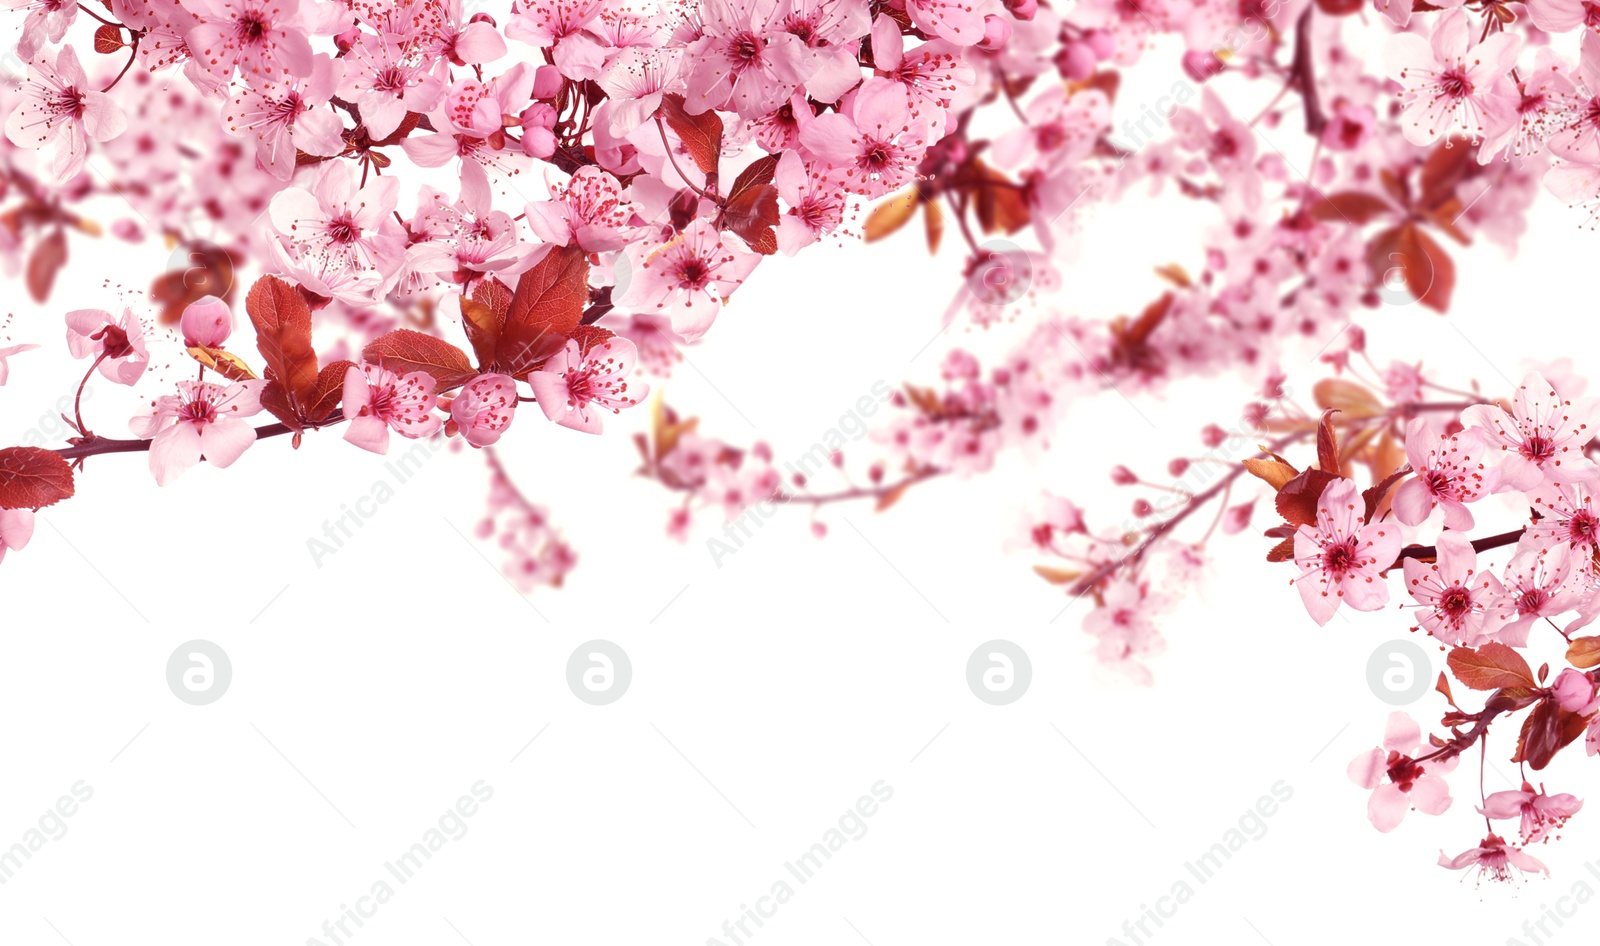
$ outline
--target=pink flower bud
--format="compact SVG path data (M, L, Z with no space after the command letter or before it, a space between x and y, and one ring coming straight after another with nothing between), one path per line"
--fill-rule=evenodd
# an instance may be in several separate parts
M490 14L483 12L479 12L472 15L469 19L468 23L486 23L492 27L498 26L495 20Z
M484 447L495 444L513 420L518 401L518 394L515 381L508 376L500 374L482 374L470 381L455 398L451 406L451 416L463 438L475 447Z
M221 348L231 334L232 318L230 309L220 298L207 295L186 307L181 318L181 329L186 345L193 347Z
M1169 462L1168 467L1168 473L1173 477L1182 477L1189 467L1189 460L1185 458L1176 458Z
M1030 21L1035 17L1038 7L1037 0L1005 0L1005 8L1019 21Z
M1138 478L1130 469L1123 465L1116 465L1111 472L1111 477L1114 484L1121 485L1130 485L1138 482Z
M143 230L137 222L129 218L122 218L113 222L110 227L110 232L118 238L128 242L139 242L143 240L144 236Z
M1213 52L1198 50L1189 50L1182 58L1182 66L1187 76L1197 83L1202 83L1224 71L1226 66Z
M1206 425L1201 434L1202 442L1209 448L1216 448L1228 439L1228 433L1216 424Z
M1582 713L1588 710L1595 697L1595 686L1588 676L1578 671L1568 668L1559 674L1552 687L1552 692L1561 708L1571 713Z
M1093 51L1085 42L1066 43L1056 54L1053 61L1063 79L1074 81L1086 79L1094 73L1097 60Z
M532 97L536 99L553 99L558 95L565 80L555 65L542 65L536 70L533 84Z
M1012 32L1011 24L1005 18L992 14L985 16L985 31L983 39L976 45L983 51L992 52L1003 49L1009 40Z
M1138 518L1146 518L1153 514L1153 505L1147 500L1142 498L1135 501L1132 507L1133 515Z
M524 153L539 160L547 159L554 154L556 147L556 140L553 133L548 128L537 126L525 128L521 142Z
M520 118L521 124L525 129L538 128L551 129L556 123L558 116L554 108L543 102L535 102L522 112Z

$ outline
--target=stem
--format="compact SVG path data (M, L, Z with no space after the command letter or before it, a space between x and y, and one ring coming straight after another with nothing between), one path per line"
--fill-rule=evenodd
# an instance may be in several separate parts
M1487 550L1516 544L1525 532L1525 527L1484 538L1472 540L1471 544L1475 552L1480 553ZM1409 558L1435 558L1437 553L1435 546L1412 546L1401 550L1395 561L1388 569L1398 567L1403 560Z
M91 437L82 443L54 451L65 459L74 460L96 455L147 452L153 443L152 439L119 439ZM257 440L298 432L283 422L256 428ZM347 418L337 411L322 422L305 424L300 430L313 430L340 424Z
M704 189L693 184L683 172L676 161L672 146L666 135L664 122L658 117L655 121L669 161L674 170L689 189L703 199L709 199L720 204L719 200L707 194Z
M129 44L130 52L129 60L113 80L100 91L109 92L117 85L133 66L137 58L138 49L142 33L133 33L131 43Z
M81 414L81 402L87 382L107 356L107 352L103 349L91 365L80 383L75 397L74 408L77 429L80 435L88 438L92 438L84 423Z

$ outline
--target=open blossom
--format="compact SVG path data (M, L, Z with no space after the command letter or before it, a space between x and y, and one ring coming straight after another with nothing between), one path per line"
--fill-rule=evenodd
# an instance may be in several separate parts
M1514 879L1512 867L1525 873L1543 872L1548 875L1550 871L1541 862L1521 850L1510 846L1500 837L1490 834L1477 847L1451 858L1441 851L1439 865L1448 869L1457 870L1477 866L1480 877L1487 876L1491 881L1508 882Z
M1429 564L1407 558L1403 564L1407 590L1418 603L1417 612L1420 626L1432 636L1453 645L1476 646L1488 640L1505 622L1503 589L1495 574L1476 570L1476 552L1467 538L1454 531L1445 531L1436 542L1436 562Z
M1489 460L1497 465L1497 491L1534 489L1547 479L1600 481L1600 467L1583 455L1584 447L1595 438L1595 422L1600 419L1600 398L1562 398L1541 374L1531 372L1517 389L1510 414L1496 404L1471 405L1461 414L1464 425L1482 430L1489 449Z
M400 180L393 176L374 177L358 188L353 179L354 168L340 161L325 163L310 191L299 187L286 188L273 197L270 207L270 220L284 242L292 246L301 262L322 258L331 264L363 269L392 268L403 251L403 237L391 216L397 204Z
M218 467L229 467L257 440L255 428L243 419L261 412L260 392L267 382L254 380L235 383L227 387L209 382L186 381L177 383L178 394L160 397L151 403L149 411L132 419L129 426L137 436L154 439L149 451L149 466L159 486L165 486L202 460Z
M10 356L37 349L39 345L29 344L20 344L18 345L0 347L0 386L6 385L9 375L9 366L7 360Z
M525 211L527 223L535 235L545 242L561 246L574 244L591 253L613 251L625 247L634 229L628 225L634 214L633 205L621 198L621 186L614 176L598 168L587 165L578 169L567 183L553 189L551 200L528 202Z
M1417 145L1431 145L1441 137L1459 133L1475 140L1497 133L1516 118L1511 103L1515 101L1515 91L1508 88L1508 74L1521 48L1521 38L1508 32L1498 32L1479 43L1474 27L1462 9L1445 12L1435 23L1431 41L1411 32L1391 36L1385 48L1385 62L1389 76L1403 85L1401 127L1406 140Z
M280 181L288 182L297 170L297 152L323 157L333 157L344 151L343 125L339 115L326 105L333 95L343 61L335 61L324 55L318 55L310 77L249 86L233 95L223 113L224 129L230 135L254 140L258 164ZM363 118L370 128L373 119L363 110Z
M616 301L620 307L660 311L670 315L674 332L690 342L698 339L710 328L722 305L761 260L760 255L747 248L735 237L725 237L706 220L697 219L664 246L650 253L634 272L627 288Z
M92 87L71 45L62 47L54 57L42 56L29 64L28 78L22 89L22 101L6 119L6 134L11 143L20 148L40 148L53 142L57 145L50 168L57 182L65 182L79 174L87 157L87 140L103 142L121 135L128 125L126 115L109 95Z
M1449 435L1435 419L1417 417L1408 422L1405 443L1408 460L1415 475L1397 487L1392 503L1397 520L1407 525L1420 525L1435 508L1443 508L1446 528L1464 531L1473 527L1474 519L1464 504L1476 501L1492 490L1493 475L1483 463L1487 449L1481 432L1472 429Z
M1318 501L1315 526L1301 524L1294 537L1295 563L1303 572L1294 582L1309 613L1319 625L1325 625L1344 601L1357 610L1370 611L1380 609L1389 602L1388 587L1379 577L1379 572L1392 564L1401 550L1399 530L1379 523L1365 524L1361 512L1363 501L1354 481L1340 478L1327 485Z
M1568 553L1576 574L1591 577L1600 576L1600 566L1596 562L1596 553L1600 546L1600 508L1596 508L1596 496L1600 487L1584 482L1573 483L1547 482L1528 494L1529 501L1539 518L1527 527L1519 543L1519 548L1532 551L1561 549Z
M564 349L550 358L540 370L531 373L528 379L537 401L547 418L563 426L586 433L600 433L601 413L608 410L614 413L637 404L649 393L645 383L626 379L638 362L635 347L631 340L618 336L595 343L585 351L577 340L569 340Z
M1500 642L1515 647L1525 646L1533 623L1541 619L1565 613L1574 609L1580 602L1579 593L1567 583L1572 566L1571 552L1563 546L1544 549L1532 549L1521 551L1507 564L1503 577L1505 615L1511 620L1499 630L1497 637Z
M844 110L821 115L803 125L800 131L802 144L814 155L817 163L840 172L852 191L870 197L882 196L913 179L916 168L935 139L929 117L923 110L913 110L904 85L876 76L854 92Z
M410 47L387 37L363 34L344 56L345 69L340 93L356 105L372 138L381 140L391 135L409 112L426 113L438 106L444 95L446 69L427 58L416 57Z
M477 376L466 384L456 396L450 407L452 422L463 438L474 447L490 446L497 442L512 422L518 401L518 394L514 379L506 375L491 373Z
M1153 612L1162 602L1142 584L1126 578L1120 577L1107 583L1102 591L1103 605L1092 610L1083 622L1083 630L1097 638L1096 656L1103 663L1127 674L1134 682L1146 685L1153 683L1151 671L1138 658L1158 655L1164 651L1166 644L1153 620Z
M0 509L0 561L3 561L7 550L22 550L32 538L35 524L35 513L28 509Z
M751 119L780 107L821 65L801 37L775 28L790 4L776 0L714 0L701 7L702 33L686 50L686 57L693 67L687 70L686 110L694 114L710 109L727 108Z
M300 0L195 0L187 7L201 21L188 30L185 40L197 63L224 82L238 69L250 81L274 81L290 76L310 76L313 66L313 56L308 34L299 17Z
M1489 794L1479 811L1491 819L1500 820L1516 818L1520 821L1521 842L1525 845L1548 840L1550 835L1564 826L1568 819L1582 808L1583 802L1570 794L1547 795L1542 787L1536 792L1532 785L1524 781L1521 791L1502 791Z
M68 348L75 358L99 357L99 372L111 382L132 386L142 376L149 363L149 356L145 346L143 327L130 309L125 309L121 318L116 320L105 310L73 310L66 314Z
M1358 786L1373 790L1368 805L1368 819L1381 832L1390 832L1402 822L1407 812L1413 809L1432 815L1442 814L1452 803L1447 784L1442 777L1454 768L1460 758L1418 761L1419 751L1423 744L1420 727L1407 713L1397 711L1389 714L1383 744L1356 757L1347 767L1347 775Z
M610 97L599 106L598 117L604 120L613 136L625 136L646 122L660 107L663 95L678 83L683 51L680 49L658 49L630 47L617 54L598 79L599 84Z
M365 364L348 368L344 379L343 412L349 423L344 439L357 446L382 455L388 451L390 429L410 439L431 436L441 428L443 421L433 411L436 382L432 375L419 371L401 375L377 365Z

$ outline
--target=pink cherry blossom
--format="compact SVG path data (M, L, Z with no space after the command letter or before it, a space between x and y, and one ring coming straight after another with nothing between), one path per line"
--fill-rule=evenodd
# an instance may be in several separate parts
M74 358L96 357L102 375L112 382L131 386L142 376L149 363L142 325L131 309L125 309L120 319L114 319L106 310L71 310L66 314L68 347Z
M1443 508L1446 528L1456 530L1472 529L1475 520L1464 504L1477 501L1493 489L1493 473L1483 463L1487 449L1482 433L1472 429L1449 435L1434 418L1417 417L1406 424L1406 456L1415 475L1401 483L1394 494L1392 502L1397 520L1407 525L1421 525L1435 508Z
M1562 398L1542 375L1536 372L1529 374L1517 389L1510 414L1494 404L1473 405L1462 413L1463 424L1481 429L1489 449L1489 459L1497 468L1496 491L1533 489L1548 478L1600 480L1600 467L1584 456L1584 448L1596 435L1595 424L1600 418L1600 398Z
M1316 526L1300 525L1294 537L1295 563L1303 572L1294 582L1309 613L1319 625L1326 625L1342 602L1360 611L1378 610L1389 602L1388 587L1378 577L1380 571L1392 565L1400 550L1400 534L1396 528L1379 523L1365 524L1360 512L1363 501L1353 480L1336 479L1323 490L1317 505Z
M635 405L648 395L649 385L627 378L637 363L636 348L630 340L619 336L598 342L584 352L576 340L569 340L565 348L549 359L540 370L531 373L529 378L536 400L547 418L573 430L600 434L602 411L618 412Z
M474 447L490 446L496 443L513 421L518 398L515 380L506 375L490 373L477 376L466 384L456 396L450 407L452 421L463 438Z
M1406 588L1417 603L1419 625L1431 635L1452 645L1476 646L1488 640L1506 620L1504 591L1497 577L1489 572L1477 572L1476 553L1469 540L1456 531L1446 531L1436 541L1436 562L1429 564L1407 558L1403 564Z
M50 169L56 181L64 183L80 173L87 156L88 141L106 142L122 134L127 127L127 116L109 95L91 87L72 47L66 45L54 56L42 56L29 64L28 77L22 88L22 99L8 117L6 123L6 136L16 147L37 149L54 142L56 146Z
M660 248L651 252L637 263L628 286L615 302L621 307L663 312L671 318L673 332L690 342L698 339L708 330L725 302L758 264L762 257L747 248L735 237L726 237L703 218L695 221Z
M428 437L438 432L444 422L433 411L436 382L430 374L418 371L400 375L379 365L364 364L346 369L343 391L343 413L350 422L343 439L361 448L379 454L388 453L390 430L410 439Z
M1530 549L1519 552L1507 565L1503 577L1507 616L1512 619L1501 628L1496 636L1499 641L1513 647L1525 646L1533 623L1539 619L1553 617L1572 610L1580 603L1579 594L1567 580L1572 571L1572 556L1567 548L1558 546L1546 549Z
M319 54L310 77L248 87L235 94L224 111L225 130L231 135L254 140L258 164L279 180L289 182L297 168L297 152L303 152L314 156L331 157L340 154L347 145L341 134L345 130L338 114L326 104L333 95L338 70L344 65Z
M1458 133L1475 140L1497 133L1515 118L1501 94L1521 46L1520 38L1508 32L1495 33L1480 43L1464 11L1458 9L1444 13L1435 24L1431 41L1409 32L1390 37L1385 48L1385 62L1389 76L1404 86L1400 97L1405 109L1401 126L1406 139L1416 145L1430 145L1443 136Z
M299 261L326 260L331 264L358 269L391 269L401 253L403 238L391 216L398 200L399 180L393 176L375 177L358 189L352 177L353 168L341 163L327 163L319 173L311 190L294 187L278 192L270 204L270 219L282 242L291 246Z
M1561 550L1568 553L1574 570L1579 575L1593 577L1600 573L1600 566L1596 562L1596 555L1600 548L1600 509L1595 505L1600 486L1584 482L1571 483L1547 482L1527 494L1529 502L1540 518L1526 528L1519 544L1523 550Z
M1492 881L1509 882L1514 879L1512 867L1524 873L1543 872L1548 875L1549 871L1541 862L1521 850L1510 846L1500 837L1490 834L1476 847L1452 858L1441 852L1438 865L1454 871L1477 866L1480 878L1485 877Z
M1119 580L1107 584L1102 593L1103 603L1092 610L1084 620L1083 630L1097 638L1096 656L1099 661L1127 675L1136 683L1147 686L1153 682L1153 674L1140 659L1159 655L1165 650L1166 644L1153 620L1155 610L1161 602L1158 596L1150 594L1147 587L1129 580Z
M371 136L376 139L386 138L398 127L407 112L427 113L438 106L445 93L447 71L433 61L415 56L409 45L400 41L364 33L344 56L344 75L340 93L356 105Z
M31 540L35 524L35 514L33 510L25 509L0 509L0 561L4 560L7 550L22 550Z
M1492 819L1501 820L1516 818L1520 820L1521 844L1526 845L1549 840L1551 835L1562 828L1568 820L1582 808L1584 802L1569 794L1547 795L1542 787L1536 792L1532 785L1524 781L1521 791L1502 791L1489 794L1479 812Z
M528 202L524 216L532 232L545 242L561 246L575 244L590 253L620 250L629 242L634 229L628 224L634 215L633 205L622 198L620 184L612 175L596 167L586 166L579 169L567 183L553 188L551 200Z
M747 117L755 117L780 107L821 65L801 37L776 29L790 4L776 0L712 0L701 7L701 35L686 48L685 56L695 66L687 71L686 107L692 114L725 107Z
M1430 815L1443 814L1452 803L1447 783L1443 779L1459 761L1458 755L1445 759L1419 761L1423 741L1420 727L1407 713L1396 711L1388 717L1383 744L1356 757L1347 768L1347 776L1360 787L1373 790L1368 805L1368 818L1379 832L1391 832L1402 822L1407 812L1414 809Z
M289 76L303 77L312 74L313 57L309 39L299 20L300 0L194 0L192 9L200 22L188 30L185 40L196 60L205 69L224 82L238 69L250 81L276 81Z
M801 141L819 162L840 171L852 190L869 198L884 195L911 180L922 157L933 142L932 125L926 113L911 108L905 87L888 79L874 78L863 84L848 101L846 109L818 116L800 128Z
M10 346L0 346L0 386L4 386L9 377L9 367L7 359L11 356L39 348L40 346L33 344L19 344Z
M154 439L149 451L149 466L159 486L166 486L202 460L220 468L231 466L255 441L257 436L254 427L242 419L261 412L260 393L265 381L243 381L226 387L208 382L184 381L177 384L178 394L163 396L151 402L150 410L134 417L128 425L138 437Z

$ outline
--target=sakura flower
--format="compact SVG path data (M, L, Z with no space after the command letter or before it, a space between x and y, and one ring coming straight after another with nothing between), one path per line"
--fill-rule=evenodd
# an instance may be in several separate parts
M685 55L695 66L687 72L686 110L696 114L712 109L727 108L751 119L780 107L820 66L802 38L775 28L790 4L776 0L711 0L701 7L701 35L688 46Z
M635 346L630 340L619 336L597 342L584 351L577 340L569 340L564 349L550 358L540 370L531 373L528 379L538 403L548 419L574 430L598 434L601 430L601 412L607 410L618 414L622 408L634 406L648 394L649 387L641 382L625 380L637 362Z
M117 321L105 310L76 310L66 313L68 346L73 357L80 359L93 356L97 359L99 372L111 382L132 386L142 376L149 363L149 356L145 346L143 327L130 309L126 309Z
M506 375L492 373L480 375L468 382L456 396L450 407L452 422L464 439L474 447L493 446L511 424L518 401L518 394L514 379Z
M823 169L806 166L797 151L785 151L779 160L773 182L787 209L781 218L777 230L778 247L785 255L793 256L801 249L817 241L823 235L832 232L842 224L847 201L843 186L837 178Z
M854 191L868 197L882 196L911 180L933 138L930 120L921 112L912 110L905 87L890 80L875 76L857 90L844 111L824 114L807 123L800 131L802 144L820 161L840 171Z
M1056 84L1034 98L1026 108L1027 124L998 136L990 149L997 163L1007 168L1036 167L1048 171L1062 165L1076 164L1090 153L1098 136L1110 126L1110 105L1103 92L1091 90L1071 95L1064 85Z
M1548 795L1542 789L1535 791L1532 785L1524 781L1521 791L1503 791L1489 794L1479 811L1487 817L1496 820L1516 818L1520 820L1521 843L1525 845L1548 840L1550 835L1564 826L1567 820L1582 808L1584 803L1571 794Z
M586 165L578 169L565 185L554 188L551 200L527 203L525 214L529 227L535 235L545 242L561 246L574 244L591 253L621 250L628 242L634 229L627 224L634 214L632 205L621 198L621 185L612 175L598 168Z
M905 7L914 24L923 30L957 46L971 46L983 40L985 31L983 14L979 10L979 5L971 0L907 0Z
M7 550L22 550L32 538L35 524L35 512L28 509L0 509L0 561L3 561Z
M1380 571L1392 565L1400 550L1400 534L1396 528L1378 523L1366 525L1359 511L1364 503L1353 480L1339 478L1324 488L1317 505L1316 526L1300 525L1294 538L1295 562L1303 572L1294 582L1308 611L1320 626L1326 624L1343 601L1360 611L1377 610L1388 603L1388 586L1378 578Z
M1541 871L1548 875L1549 871L1541 862L1519 849L1508 846L1502 838L1490 833L1477 847L1451 858L1441 851L1439 865L1448 869L1458 870L1475 866L1479 868L1479 877L1486 876L1492 881L1507 882L1513 880L1512 867L1528 874Z
M1519 549L1534 551L1559 549L1569 552L1575 573L1592 578L1600 573L1596 558L1600 545L1600 508L1596 508L1596 484L1580 482L1571 484L1548 482L1528 494L1529 502L1540 517L1527 527L1519 543Z
M1499 641L1513 647L1525 647L1532 624L1536 621L1570 611L1580 603L1579 595L1568 583L1572 560L1570 551L1560 546L1546 549L1531 549L1520 552L1508 563L1503 576L1504 604L1509 622L1499 629L1497 636Z
M683 51L679 49L650 49L633 47L621 51L601 73L598 82L609 98L601 104L598 117L604 119L613 135L625 136L650 119L660 107L663 94L678 85L680 67Z
M1476 501L1492 490L1493 471L1486 469L1483 462L1487 448L1481 432L1472 429L1449 435L1435 419L1418 417L1408 423L1406 431L1406 453L1415 476L1402 483L1395 492L1392 503L1397 519L1407 525L1420 525L1435 508L1443 508L1446 528L1456 530L1472 529L1475 520L1464 504Z
M726 238L705 219L696 219L683 232L643 260L627 288L616 301L619 307L662 311L670 316L674 332L690 342L698 339L709 329L723 303L754 269L761 257L732 238Z
M7 382L9 375L9 368L7 360L10 356L37 349L39 345L29 344L19 344L19 345L0 347L0 387Z
M313 69L313 56L308 36L299 19L300 0L194 0L190 8L200 21L188 31L185 40L196 61L219 79L227 81L237 68L250 81L276 81L288 76L308 77Z
M383 454L388 452L390 430L411 439L433 436L444 423L433 411L436 382L430 374L418 371L401 375L377 365L364 364L348 368L345 375L343 393L343 414L350 421L344 440L375 453Z
M1503 614L1503 589L1497 577L1488 572L1479 573L1476 569L1476 553L1469 540L1456 531L1445 531L1436 542L1436 561L1430 565L1408 558L1403 563L1406 587L1418 604L1419 625L1431 635L1453 645L1476 646L1486 641L1505 621Z
M87 156L88 140L103 142L120 136L127 127L127 116L109 95L91 87L71 45L67 45L53 57L45 55L30 63L28 77L22 88L21 101L6 120L6 136L16 147L37 149L53 142L57 145L50 167L56 181L64 184L79 173Z
M1569 32L1581 26L1600 29L1600 8L1588 0L1528 0L1525 4L1531 19L1538 28L1547 32L1557 34Z
M358 107L362 121L373 139L381 140L392 134L408 112L426 113L438 106L445 92L445 80L440 76L449 74L433 60L416 58L407 46L395 41L371 34L364 34L345 54L345 76L339 92Z
M17 41L15 53L24 59L31 59L45 45L59 43L74 22L79 8L73 0L6 0L5 6L13 10L26 10L21 37Z
M1154 681L1150 670L1135 658L1157 655L1165 650L1165 643L1152 619L1159 600L1148 593L1148 589L1137 582L1120 577L1106 583L1102 595L1103 604L1092 611L1084 620L1083 629L1097 638L1096 656L1103 663L1127 674L1137 683L1148 685Z
M1600 419L1600 399L1586 398L1567 399L1560 396L1543 376L1536 372L1529 373L1517 390L1510 415L1496 404L1472 405L1461 414L1464 425L1482 429L1498 474L1496 491L1533 489L1548 478L1600 480L1600 467L1584 456L1584 447L1595 437L1595 422Z
M1377 830L1386 833L1393 830L1402 822L1407 812L1413 809L1432 815L1442 814L1452 803L1447 784L1442 777L1455 767L1460 757L1421 760L1418 752L1423 744L1420 727L1407 713L1396 711L1388 717L1383 744L1354 758L1347 768L1347 776L1360 787L1373 790L1368 805L1368 818Z
M328 162L319 173L311 191L293 186L274 195L269 208L270 220L283 242L292 245L299 260L322 259L363 269L391 267L403 248L403 239L391 217L398 199L399 179L393 176L374 177L358 190L353 179L354 168L344 162Z
M1406 140L1418 146L1431 145L1440 138L1457 132L1475 140L1497 133L1513 120L1504 86L1521 46L1521 38L1509 32L1498 32L1479 43L1465 12L1459 9L1446 12L1436 22L1430 41L1410 32L1390 36L1383 52L1388 75L1403 86L1400 98L1405 110L1400 120Z
M177 383L178 394L160 397L151 403L150 410L133 418L128 426L137 436L154 439L149 451L149 466L159 486L166 486L203 459L217 467L229 467L255 442L257 434L253 426L242 419L261 412L260 392L266 381L252 380L225 386L208 382L186 381Z

